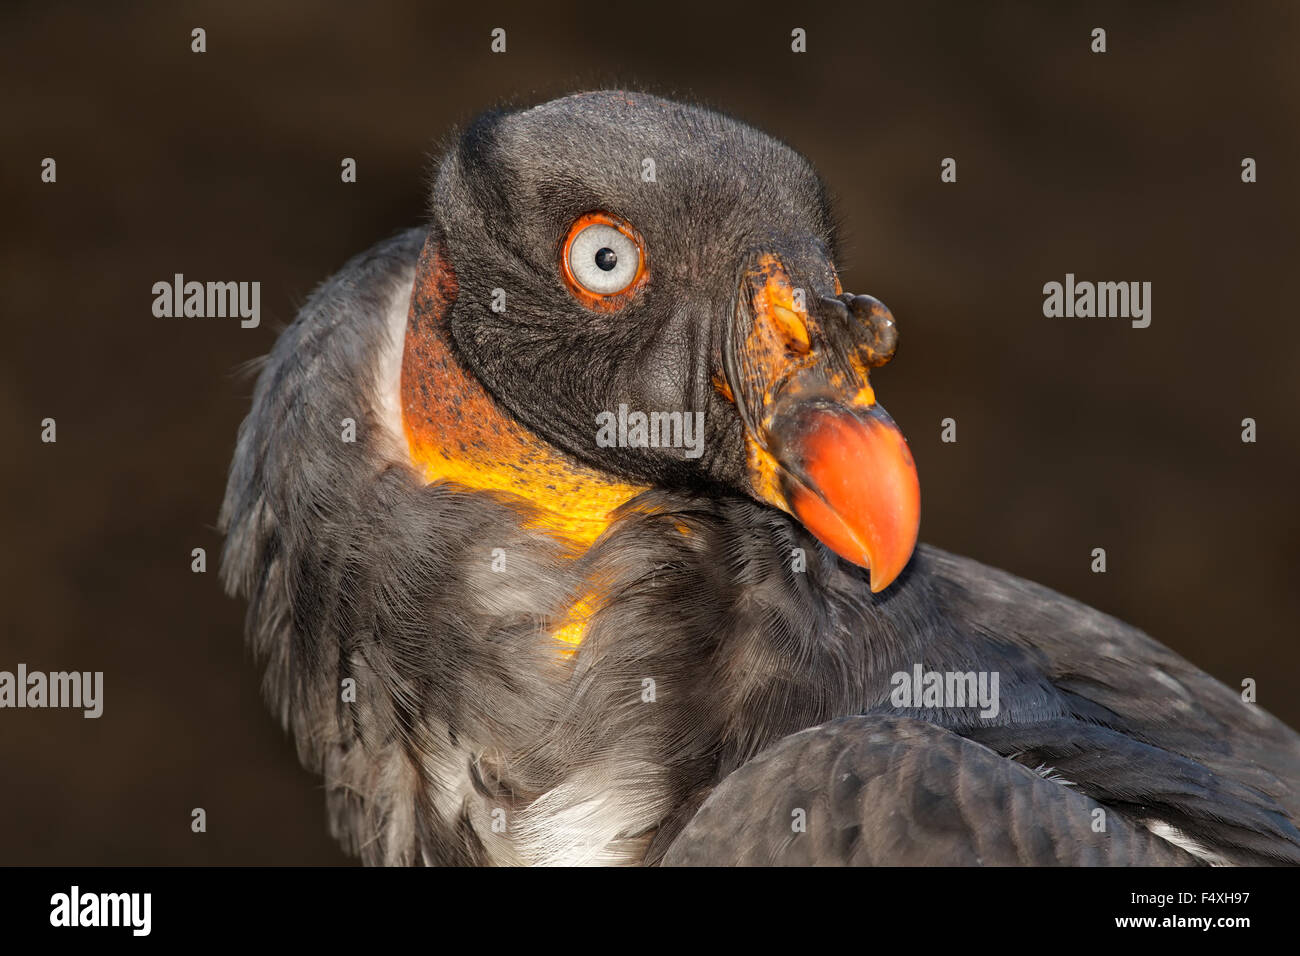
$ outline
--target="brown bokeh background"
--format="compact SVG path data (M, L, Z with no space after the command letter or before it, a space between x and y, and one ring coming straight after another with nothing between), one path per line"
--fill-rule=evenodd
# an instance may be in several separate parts
M0 16L0 73L4 76L0 379L3 527L0 668L104 670L105 715L96 722L69 711L0 711L0 863L341 863L325 829L322 795L259 700L257 675L241 643L242 606L220 593L215 523L235 431L252 389L236 368L266 350L314 285L372 242L423 219L427 160L450 126L503 99L533 100L615 81L704 100L779 135L812 158L836 193L848 243L840 266L846 288L880 296L899 318L903 343L897 363L875 376L880 395L911 441L923 479L923 539L1040 581L1138 625L1232 686L1254 676L1263 706L1299 725L1300 415L1300 323L1291 297L1300 260L1300 15L1295 4L1182 4L1147 8L893 3L841 12L789 7L591 3L514 12L468 4L207 4L8 4ZM1153 282L1153 325L1136 331L1121 319L1044 319L1041 286L1070 272L1092 279ZM262 281L262 327L243 331L236 320L153 318L151 285L178 272L197 279ZM791 27L808 29L809 53L789 53ZM341 157L358 159L359 183L340 184ZM489 53L489 30L507 28L508 53ZM1089 52L1092 27L1108 29L1109 53ZM1107 548L1109 573L1089 572L1091 548ZM207 548L209 573L190 573L191 548ZM1239 181L1243 156L1257 158L1259 183ZM1258 444L1239 441L1244 416L1259 420ZM958 183L940 184L939 162L957 158ZM39 422L57 418L58 444L41 444ZM57 158L58 184L39 182L44 156ZM956 418L959 442L941 444L939 421ZM208 53L190 53L192 27L207 29ZM207 809L208 833L190 833L192 807Z

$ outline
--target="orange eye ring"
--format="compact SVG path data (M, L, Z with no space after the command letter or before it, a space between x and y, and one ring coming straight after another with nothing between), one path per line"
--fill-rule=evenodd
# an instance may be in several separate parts
M592 212L580 216L569 229L561 248L560 267L565 284L572 295L587 308L601 312L614 312L625 306L647 280L649 275L645 244L641 235L631 224L619 217L603 212ZM593 225L603 225L615 229L635 245L638 253L638 260L635 274L627 284L617 291L602 293L587 288L574 274L571 261L571 253L574 242L581 233Z

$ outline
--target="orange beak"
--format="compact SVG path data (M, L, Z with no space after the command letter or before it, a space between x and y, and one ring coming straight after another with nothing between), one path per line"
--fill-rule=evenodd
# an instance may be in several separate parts
M867 379L868 370L892 359L897 336L891 313L877 301L866 296L798 297L781 263L773 256L764 256L748 278L751 299L739 332L728 342L727 383L745 422L751 487L756 497L795 516L814 536L843 559L869 569L871 591L882 592L902 573L915 549L920 521L920 488L914 461L902 433L879 404Z
M820 401L799 404L776 415L770 429L785 475L783 491L790 510L810 532L842 558L870 569L871 591L878 592L889 586L905 568L913 552L919 529L920 507L919 481L911 453L901 433L879 404L856 410Z

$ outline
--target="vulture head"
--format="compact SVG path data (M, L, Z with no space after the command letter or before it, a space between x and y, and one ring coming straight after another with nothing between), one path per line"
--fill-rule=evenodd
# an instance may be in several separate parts
M834 265L834 231L825 188L808 162L781 142L710 111L638 94L606 92L567 97L523 112L488 112L469 126L442 161L433 190L433 215L440 234L417 286L428 293L411 312L401 384L404 421L413 457L430 478L453 477L445 458L474 462L476 483L485 481L484 467L504 467L499 484L567 517L564 526L588 542L603 529L610 502L652 488L740 493L793 515L838 555L870 570L871 588L879 592L898 576L913 551L919 520L919 488L909 449L868 382L868 371L891 360L897 337L893 318L881 302L843 292ZM488 393L479 422L449 421L444 393L449 373ZM533 486L516 470L522 444L530 455ZM597 492L585 502L573 500L575 488Z
M883 304L840 287L827 191L807 161L778 140L716 112L639 93L606 90L478 117L447 147L434 175L429 222L363 251L315 291L265 360L235 450L221 516L225 587L248 600L247 636L263 672L264 691L309 768L323 776L332 833L366 863L1105 863L1300 862L1300 747L1293 732L1132 627L1006 573L916 543L920 498L913 458L868 377L894 354L898 330Z

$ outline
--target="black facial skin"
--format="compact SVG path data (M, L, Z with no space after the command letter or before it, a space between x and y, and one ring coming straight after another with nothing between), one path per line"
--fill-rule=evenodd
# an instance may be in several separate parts
M459 358L513 415L542 437L594 467L631 480L678 488L746 488L744 436L737 410L712 384L721 371L726 324L736 321L744 271L764 252L779 255L795 281L815 296L833 294L834 231L824 186L810 164L787 146L759 131L739 125L720 126L715 114L640 94L590 93L524 111L488 113L468 128L442 165L434 185L433 210L459 281L459 295L449 319ZM644 237L649 278L635 297L616 313L596 312L577 301L564 284L559 265L563 238L580 215L600 210L629 221ZM704 411L705 438L702 457L688 459L680 449L598 447L596 415L624 404L636 411ZM506 292L506 311L492 312L492 289ZM642 181L643 160L655 163L655 182Z

